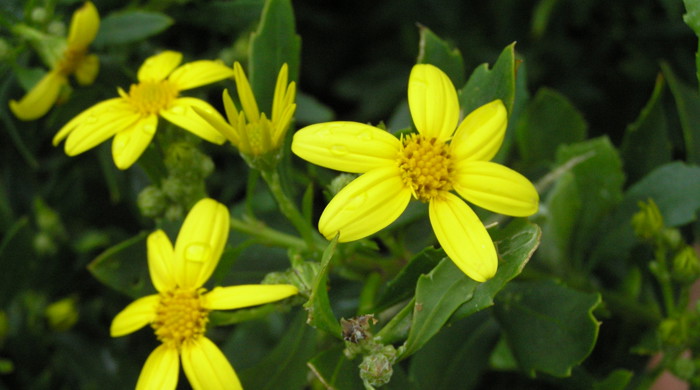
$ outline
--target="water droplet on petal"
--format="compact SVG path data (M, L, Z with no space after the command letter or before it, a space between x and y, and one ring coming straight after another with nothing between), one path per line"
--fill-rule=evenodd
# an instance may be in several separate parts
M362 130L357 136L357 140L358 139L362 141L371 141L372 139L372 135L370 131L366 130Z
M97 122L97 118L94 114L90 114L92 115L88 115L85 119L85 122L89 124L91 124Z
M184 114L185 108L181 106L175 106L171 108L171 112L175 114L180 115Z
M348 150L347 146L343 145L333 145L328 149L332 152L331 153L337 156L342 156L348 154Z
M321 128L315 132L315 136L324 137L331 135L331 133L329 129L325 128Z
M366 202L368 197L366 193L364 192L358 194L349 200L345 208L348 210L354 210L359 208L363 206Z
M146 124L141 127L142 131L148 134L154 134L156 130L156 128L154 125L150 124Z
M118 137L120 138L115 138L113 142L113 149L114 153L118 153L122 151L126 146L128 142L128 138L122 137Z
M205 243L194 243L187 246L185 250L184 256L186 260L194 262L204 262L208 258L210 250L210 246Z

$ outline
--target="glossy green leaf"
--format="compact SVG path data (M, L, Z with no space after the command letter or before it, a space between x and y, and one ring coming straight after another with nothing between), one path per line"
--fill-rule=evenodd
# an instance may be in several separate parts
M633 184L655 168L671 161L671 145L668 134L668 127L666 114L662 103L665 87L665 82L663 77L660 73L656 80L655 86L651 96L636 121L628 126L624 135L621 150L628 182Z
M582 362L592 350L598 336L599 322L592 316L592 311L601 301L599 294L579 292L549 280L532 282L516 282L509 284L497 298L494 312L511 350L521 369L533 377L537 371L560 377L571 375L571 368Z
M622 163L618 153L607 137L601 137L574 144L561 146L557 152L557 162L562 165L574 158L581 156L591 156L573 167L571 171L575 180L581 207L581 212L576 219L575 228L571 235L570 256L573 261L581 261L590 249L593 238L599 234L599 227L601 222L619 203L622 198L622 189L625 178L622 169Z
M258 364L240 373L240 378L244 388L265 390L266 389L304 389L307 382L307 369L306 362L315 354L315 332L305 324L303 313L299 313L291 323L284 335L278 342L273 350Z
M329 244L323 253L321 261L321 269L316 276L309 299L304 306L308 313L307 323L313 327L325 331L338 338L341 338L341 329L339 323L332 310L328 296L327 285L327 277L329 269L329 265L334 253L337 242L337 235Z
M265 1L263 0L216 0L204 2L195 7L189 7L186 9L188 22L201 27L224 34L239 34L240 30L245 29L260 18Z
M543 237L538 254L539 258L546 262L551 269L555 270L569 259L573 235L576 228L579 216L582 210L581 205L582 201L574 174L566 171L556 182L543 201L543 207L548 211L542 223Z
M509 113L512 111L515 95L516 64L514 51L515 43L512 43L504 49L491 69L490 70L488 64L483 64L475 69L464 86L459 92L459 96L460 106L465 114L470 112L483 105L496 99L501 99L504 103Z
M591 261L595 263L614 259L618 261L627 257L630 249L637 243L631 224L632 216L639 210L637 202L653 199L663 216L665 225L669 227L682 226L695 220L697 213L700 208L700 167L679 162L673 162L657 168L634 185L628 189L621 203L600 227L600 231L604 233L595 241L596 245Z
M419 53L417 62L431 64L438 67L449 76L454 85L463 85L465 81L464 68L464 63L460 51L447 43L425 26L419 26L420 39L419 44Z
M136 10L127 10L127 11L111 13L100 21L100 28L93 44L96 46L101 46L130 43L140 41L157 34L165 30L173 24L173 20L168 16L161 13Z
M485 315L475 315L453 323L445 328L412 357L410 361L409 374L411 381L419 389L450 390L454 389L467 390L474 388L480 378L480 374L488 367L489 357L498 339L499 333L498 326L489 314L481 313Z
M521 273L540 243L541 231L538 225L529 222L525 219L516 219L502 229L491 229L490 232L498 250L499 256L499 265L496 275L491 279L478 285L475 290L472 298L463 304L454 315L454 318L466 317L493 305L496 294L511 280Z
M155 292L150 280L148 270L146 252L146 240L148 233L144 232L120 243L108 249L92 261L87 267L94 277L104 284L133 298L138 298Z
M668 63L662 62L661 67L663 74L668 82L670 89L675 101L682 129L684 141L684 148L687 161L696 164L700 163L700 97L697 88L692 88L686 84L679 80Z
M418 350L436 334L462 304L472 298L473 293L479 283L469 278L460 271L449 258L444 258L429 274L421 276L417 282L414 309L411 327L401 355L404 358L410 356Z
M343 351L343 344L320 353L308 362L308 366L316 377L327 389L346 390L362 389L363 384L359 376L358 369L359 359L352 361L348 360Z
M444 251L430 247L423 250L410 259L408 264L402 268L400 272L391 280L386 284L386 288L378 299L375 310L379 311L390 306L410 298L414 295L417 280L422 274L426 274L432 270L445 256Z
M250 81L258 106L262 112L270 113L271 109L277 76L283 64L287 62L289 69L289 81L297 81L301 43L300 37L296 34L295 21L291 0L267 0L262 13L259 27L256 32L252 34L250 45L249 74Z
M560 145L583 141L587 133L587 125L581 114L570 102L566 97L555 91L545 88L541 88L529 103L519 119L515 129L516 142L519 153L527 164L543 163L547 164L554 161L557 149Z
M634 375L632 371L627 370L623 369L618 369L609 374L606 378L598 382L593 384L593 390L622 390L626 389L629 383Z

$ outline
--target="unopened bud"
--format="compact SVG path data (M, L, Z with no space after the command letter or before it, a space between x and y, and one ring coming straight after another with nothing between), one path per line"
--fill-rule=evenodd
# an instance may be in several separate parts
M48 305L45 310L45 314L50 328L57 331L65 331L71 328L78 320L78 310L76 304L75 298L65 298Z
M681 251L677 253L673 259L672 275L674 279L680 282L688 284L692 283L700 277L700 260L697 254L693 248L689 246L685 246Z
M663 218L657 205L652 199L648 199L647 203L642 201L638 202L639 211L632 216L632 225L637 236L648 241L654 239L664 226Z

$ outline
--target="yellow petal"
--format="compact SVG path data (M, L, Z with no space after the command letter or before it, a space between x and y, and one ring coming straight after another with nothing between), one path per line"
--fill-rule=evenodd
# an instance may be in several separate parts
M120 110L119 107L123 107L118 101L112 106L113 110L101 110L87 117L80 123L75 126L72 132L68 136L65 145L65 151L67 155L74 156L82 153L98 145L118 133L127 130L140 120L139 115L134 113L130 110Z
M526 178L514 170L495 163L482 161L464 161L457 164L454 186L455 190L465 199L474 204L497 213L512 216L522 217L534 214L538 210L539 196L533 184Z
M291 148L293 153L305 160L324 167L341 171L357 173L363 173L376 168L393 164L400 148L400 140L386 131L367 125L355 122L328 122L305 127L295 133L293 139Z
M236 374L228 361L219 348L206 337L201 338L187 342L183 344L181 354L183 369L191 385L194 390L240 390L242 387Z
M466 203L455 195L447 192L444 199L431 201L429 205L429 217L438 241L450 259L468 276L478 282L483 282L495 275L498 264L496 251L493 243L487 231L477 216Z
M114 137L112 144L112 153L115 164L119 169L123 170L127 169L136 162L150 143L154 136L158 125L158 117L155 115L151 115L145 118L142 118L129 128L118 133Z
M204 295L205 301L204 307L210 310L229 310L259 305L276 301L289 297L298 293L297 287L291 285L280 284L278 285L242 285L226 287L216 287L208 293Z
M233 76L233 70L222 63L217 61L204 60L200 60L184 64L174 70L168 80L176 84L179 90L185 90L213 83Z
M279 120L281 114L283 109L294 101L294 93L295 89L293 81L289 86L289 90L287 87L288 73L288 67L286 63L280 68L274 92L271 117L273 122Z
M447 141L455 131L459 117L459 105L456 91L449 77L437 67L427 64L419 64L414 66L411 72L408 85L408 100L410 112L414 123L419 133L430 138L435 138L439 141Z
M237 132L218 112L214 111L206 111L202 110L196 106L192 106L194 112L198 115L210 125L229 140L233 145L238 145L240 139Z
M176 349L162 344L150 354L143 367L138 379L136 390L172 390L176 389L179 375L179 355Z
M120 98L113 98L99 103L83 111L63 126L53 138L53 144L55 147L59 143L77 128L81 126L86 122L97 122L104 112L114 112L118 111L127 112L129 109L128 105Z
M327 239L331 239L340 231L339 242L345 242L357 240L368 236L386 227L400 216L407 206L411 196L411 190L405 186L400 177L398 166L388 166L369 171L356 179L341 190L330 202L322 214L319 221L319 230Z
M259 120L259 110L249 82L241 66L238 62L234 62L234 74L239 100L247 118L248 122L255 122Z
M500 148L504 138L507 125L507 111L501 100L495 100L480 107L473 111L464 119L455 133L451 143L451 148L456 159L463 159L487 161L494 157Z
M138 71L137 78L139 82L148 81L162 81L179 65L182 59L182 54L174 51L164 51L156 55L147 58Z
M93 3L88 1L79 9L73 14L67 41L69 47L77 49L85 49L95 38L99 29L100 21L98 12Z
M147 242L147 247L149 271L153 284L157 291L162 292L168 291L175 288L176 284L173 267L173 263L175 258L172 243L163 230L157 230L149 235Z
M62 86L67 83L66 77L54 71L50 71L18 102L12 99L9 103L10 108L18 119L27 121L36 119L46 114L55 102Z
M228 238L230 219L228 210L224 205L206 197L194 205L184 221L175 244L175 255L174 268L176 280L179 286L185 288L197 288L202 286L208 279L218 263Z
M93 83L99 71L99 58L95 55L87 55L83 60L78 66L74 74L77 80L80 85L89 85Z
M228 121L231 125L235 127L239 120L238 118L239 116L238 110L236 106L231 98L227 89L224 89L222 96L224 107L227 117Z
M200 99L188 97L183 97L175 100L169 109L160 111L160 115L170 122L198 136L203 139L216 144L222 144L227 140L224 136L205 120L194 111L192 107L196 106L201 111L214 115L220 116L214 107L208 103Z
M160 299L159 295L155 294L140 298L130 304L124 309L116 315L112 322L110 329L110 333L112 337L119 337L133 332L145 326L155 320L156 316L156 310Z

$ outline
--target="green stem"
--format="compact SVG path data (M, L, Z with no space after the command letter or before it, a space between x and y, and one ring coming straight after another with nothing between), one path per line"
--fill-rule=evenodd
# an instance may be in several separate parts
M280 232L265 225L257 221L249 221L238 219L232 216L231 221L231 228L237 231L247 234L256 238L262 243L266 245L304 250L308 249L307 244L302 240L297 237Z
M277 170L261 170L261 175L266 182L273 196L277 202L280 210L292 224L306 242L306 246L312 251L316 249L314 232L294 203L283 191L279 174Z

